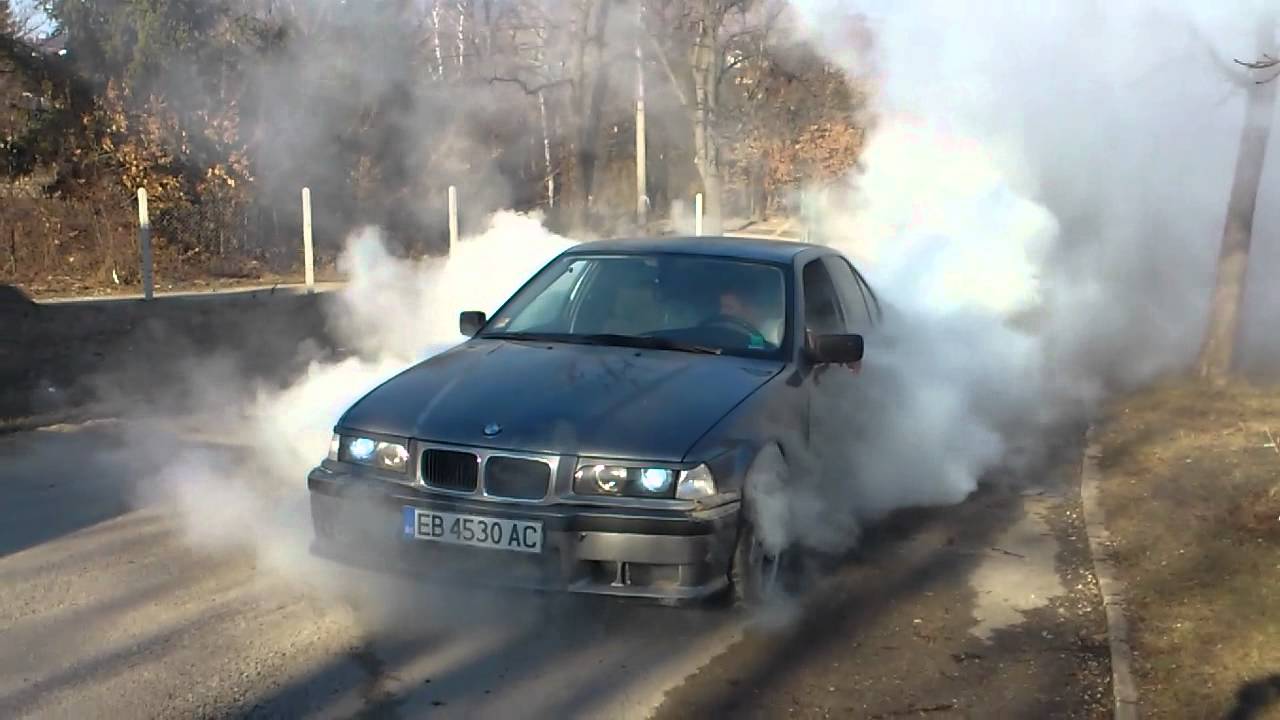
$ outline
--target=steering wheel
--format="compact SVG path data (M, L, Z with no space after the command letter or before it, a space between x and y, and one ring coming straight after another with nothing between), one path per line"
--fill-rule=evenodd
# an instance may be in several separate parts
M699 324L699 327L719 327L738 331L747 336L759 336L763 334L760 330L748 322L740 318L734 316L723 314L718 314L705 320Z

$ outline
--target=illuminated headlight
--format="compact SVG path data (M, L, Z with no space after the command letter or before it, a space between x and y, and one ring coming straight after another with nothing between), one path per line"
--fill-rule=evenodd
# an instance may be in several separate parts
M646 492L657 495L667 494L674 482L675 472L669 469L651 468L642 468L639 474L639 481L641 486Z
M574 491L579 494L664 498L671 498L674 494L677 472L669 468L646 467L631 467L615 465L587 463L580 466L575 474Z
M713 476L708 467L704 464L689 470L681 472L677 486L676 495L677 499L692 500L698 500L713 496L717 493L717 487Z
M371 438L355 436L336 436L336 460L364 465L394 472L407 472L409 455L406 443L376 440ZM335 451L331 447L331 457Z

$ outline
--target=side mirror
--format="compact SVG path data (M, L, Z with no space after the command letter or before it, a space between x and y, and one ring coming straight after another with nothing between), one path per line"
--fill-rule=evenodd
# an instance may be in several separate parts
M462 311L459 317L459 327L460 331L464 336L473 337L483 328L487 321L486 313L479 311Z
M864 353L864 337L859 334L833 334L829 335L816 335L812 337L808 355L815 364L838 364L845 365L862 361Z

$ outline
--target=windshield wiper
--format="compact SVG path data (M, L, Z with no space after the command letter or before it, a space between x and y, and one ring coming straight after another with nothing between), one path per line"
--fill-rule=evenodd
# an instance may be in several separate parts
M657 336L639 336L616 334L591 334L573 337L583 338L594 344L613 345L650 349L668 350L693 353L719 355L723 353L721 349L712 347L680 342Z
M479 337L486 339L494 339L539 342L571 342L572 335L567 334L547 333L509 332L495 332L493 333L483 333Z
M665 350L702 354L721 355L723 350L717 348L680 342L661 337L615 334L530 333L515 332L513 333L488 333L481 336L485 338L539 342L561 342L565 343L629 347Z

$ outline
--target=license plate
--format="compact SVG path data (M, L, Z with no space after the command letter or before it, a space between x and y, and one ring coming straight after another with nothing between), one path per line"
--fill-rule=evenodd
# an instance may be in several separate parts
M467 515L404 507L402 519L404 537L452 544L535 553L540 552L542 543L542 522Z

